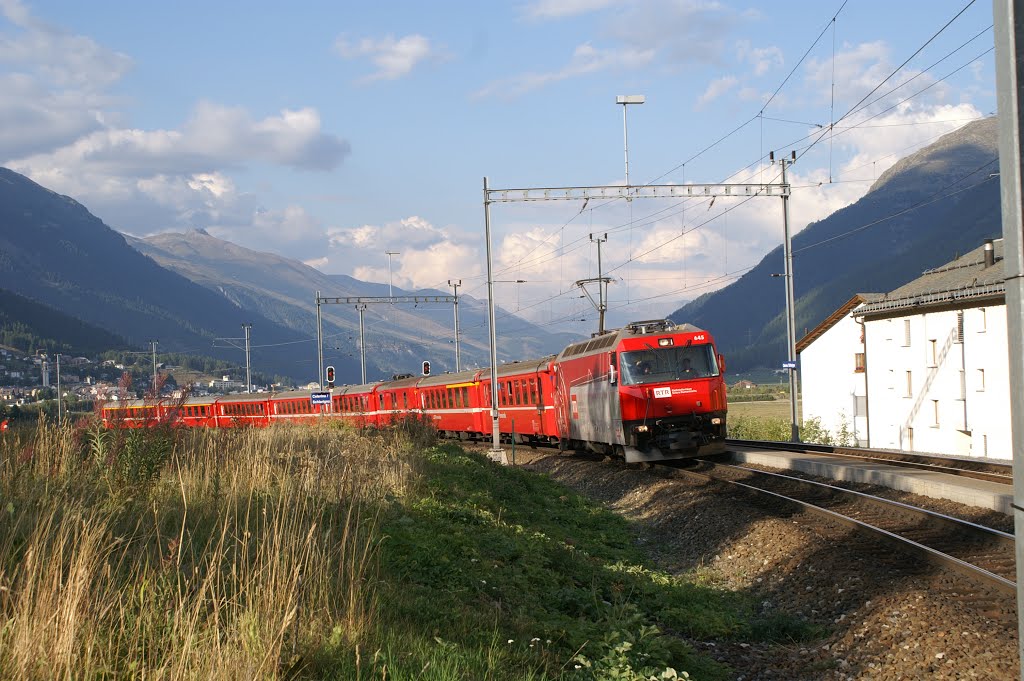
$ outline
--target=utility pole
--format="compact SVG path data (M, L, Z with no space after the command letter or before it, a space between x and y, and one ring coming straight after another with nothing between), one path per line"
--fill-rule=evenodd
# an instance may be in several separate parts
M157 389L157 374L156 351L156 347L158 344L158 340L151 340L152 360L152 369L153 373L152 384L152 389L154 398L158 398Z
M246 323L242 325L245 335L245 347L246 369L246 393L252 393L250 354L250 331L252 326L251 323Z
M456 281L449 279L447 284L454 288L454 318L455 340L455 354L456 364L455 368L457 372L461 371L460 344L459 327L458 302L458 288L462 283L461 279Z
M791 442L800 442L797 409L797 383L795 325L795 309L793 279L792 247L789 220L789 192L785 191L782 196L783 204L784 245L785 268L784 273L785 281L787 336L787 358L786 367L789 373L791 425ZM790 159L780 158L779 162L781 169L781 182L784 187L789 188L786 177L786 168L796 160L796 154L794 150ZM774 152L770 152L770 160L774 163Z
M590 240L597 243L598 249L598 277L585 279L577 280L574 285L580 287L591 303L599 313L599 322L598 335L604 334L605 329L605 313L607 309L606 299L607 297L607 285L612 279L603 276L601 253L601 243L607 241L607 233L600 237L595 238L593 234L589 234ZM586 287L587 283L598 283L598 291L599 297L596 303Z
M319 290L316 293L316 313L317 335L318 370L317 379L317 385L322 391L324 376L323 351L322 316L321 315L321 294Z
M60 368L60 353L56 353L56 373L58 417L58 424L62 423L62 396L61 391Z
M366 384L367 380L366 373L364 334L364 312L367 306L364 304L356 306L359 316L359 340L360 352L361 372L362 384Z
M606 283L603 278L602 262L601 255L601 244L607 241L607 233L602 236L595 239L593 234L589 235L591 242L596 242L597 246L598 276L598 283L599 303L598 307L599 317L599 334L603 334L605 329L605 314L607 307L605 300ZM624 105L624 113L626 108Z
M1022 173L1022 147L1024 143L1024 91L1022 87L1020 65L1024 59L1024 31L1021 3L993 0L994 36L999 136L999 160L1003 243L1009 381L1010 395L1020 395L1024 384L1024 216L1021 209L1024 202L1024 177ZM1009 399L1013 467L1013 509L1016 541L1018 641L1018 660L1024 662L1024 542L1024 417L1024 405L1019 399Z
M493 287L492 246L490 219L490 205L491 201L489 189L488 178L484 176L483 183L485 218L485 232L487 271L490 358L491 404L492 430L492 446L489 453L491 457L503 463L507 461L504 451L500 448L500 415L498 403L498 382L497 378L496 321Z

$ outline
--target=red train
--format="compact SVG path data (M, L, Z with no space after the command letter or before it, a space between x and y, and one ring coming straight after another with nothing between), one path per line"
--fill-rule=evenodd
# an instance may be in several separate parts
M535 445L542 443L622 455L629 463L710 454L724 449L727 409L724 364L709 333L690 325L676 326L668 320L639 321L567 347L560 354L541 359L509 363L497 368L500 430L503 441ZM196 397L179 400L109 402L102 411L107 427L140 427L163 421L194 427L266 426L278 421L307 422L312 419L334 418L360 426L383 426L413 413L430 419L442 436L490 441L492 431L490 369L476 369L457 373L408 378L332 389L329 404L313 404L311 391Z

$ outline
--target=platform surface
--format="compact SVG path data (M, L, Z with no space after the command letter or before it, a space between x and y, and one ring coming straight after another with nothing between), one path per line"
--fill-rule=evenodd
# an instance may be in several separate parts
M1012 485L938 472L889 465L881 463L859 461L822 454L799 453L732 447L728 449L736 463L747 463L795 471L842 481L872 484L930 497L948 500L972 506L991 509L1010 515L1012 511L1013 493Z

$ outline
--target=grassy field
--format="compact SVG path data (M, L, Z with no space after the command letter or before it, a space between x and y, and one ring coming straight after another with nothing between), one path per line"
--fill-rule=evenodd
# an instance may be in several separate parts
M783 419L788 422L790 418L790 400L775 400L773 401L743 402L729 402L728 406L730 419L736 417L754 417L776 419Z
M88 424L61 429L41 421L37 427L8 432L0 441L0 678L308 679L629 679L729 678L731 672L691 649L680 636L706 640L799 640L817 635L795 620L759 619L752 597L715 588L698 578L664 575L648 565L627 522L541 476L494 465L451 444L437 445L422 423L366 434L331 425L228 431L170 429L109 432Z

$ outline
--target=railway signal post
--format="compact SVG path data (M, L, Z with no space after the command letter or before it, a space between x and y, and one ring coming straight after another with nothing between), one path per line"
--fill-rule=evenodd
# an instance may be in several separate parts
M369 296L329 297L321 296L321 292L317 291L315 300L317 316L317 346L319 373L318 382L324 377L323 365L323 339L321 305L328 304L334 304L355 305L359 315L361 379L363 384L367 383L365 352L363 316L368 304L388 304L392 305L402 303L422 304L427 303L456 303L457 298L452 296Z

